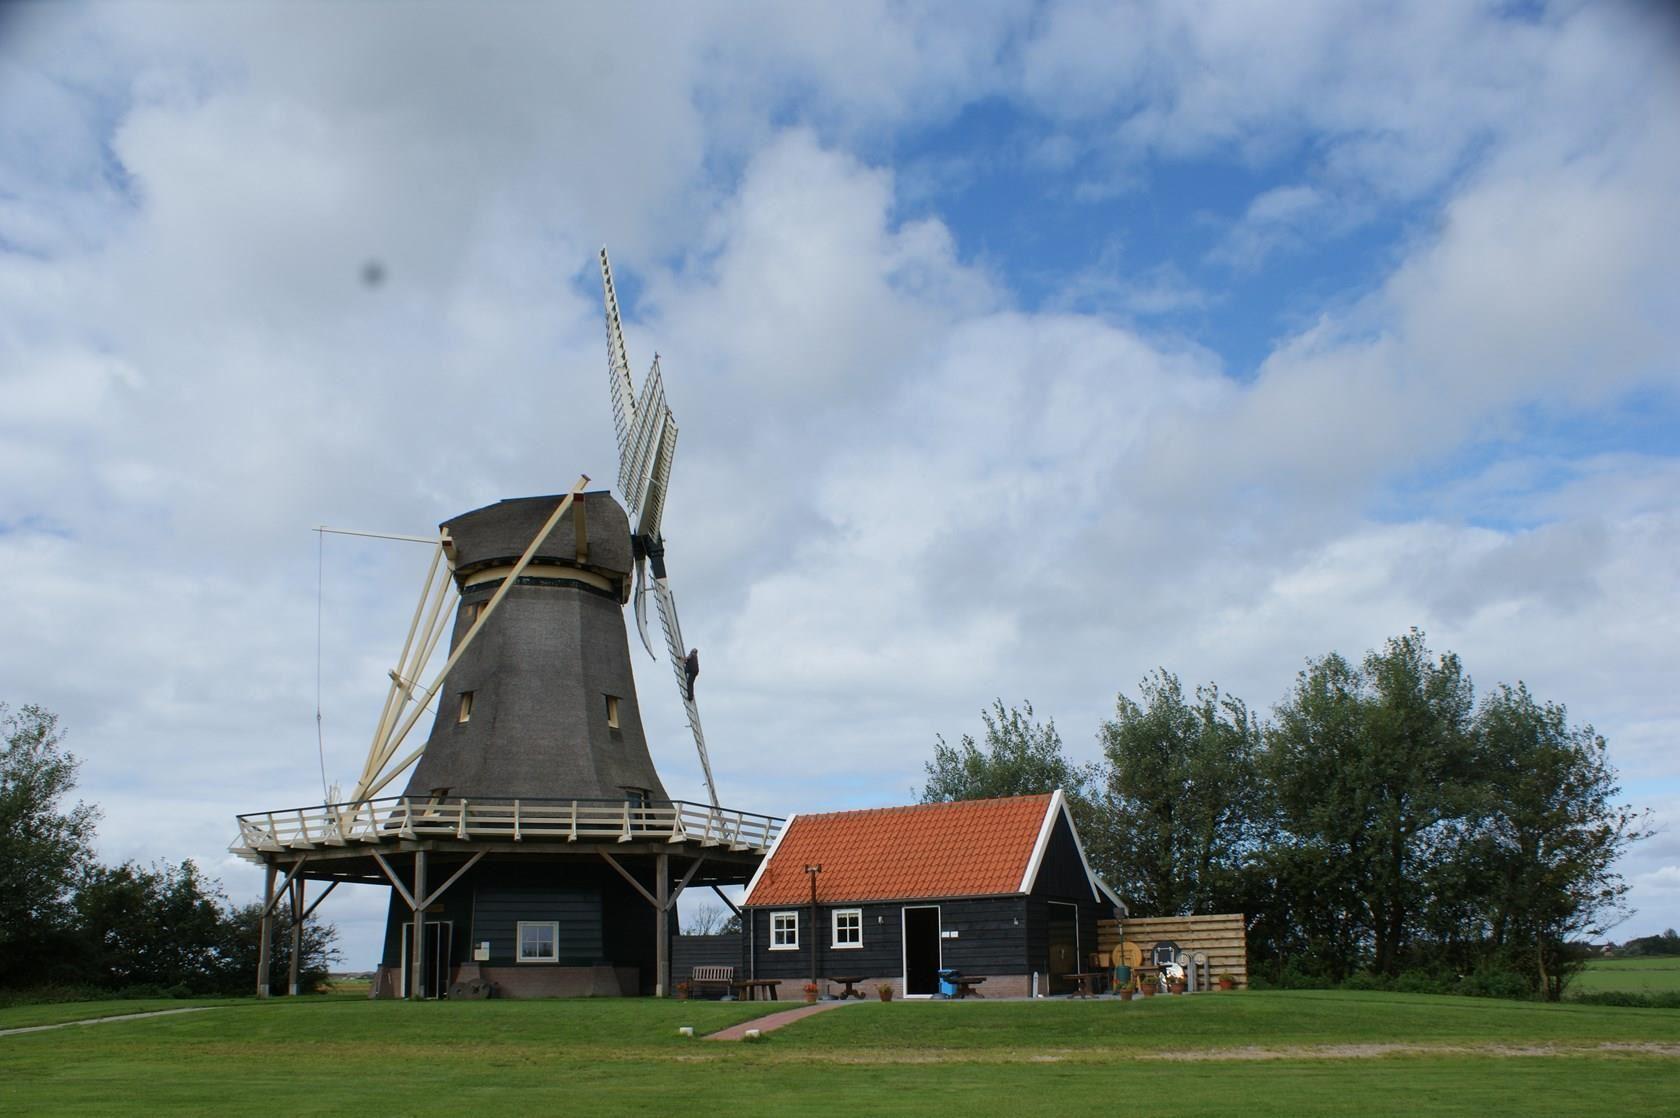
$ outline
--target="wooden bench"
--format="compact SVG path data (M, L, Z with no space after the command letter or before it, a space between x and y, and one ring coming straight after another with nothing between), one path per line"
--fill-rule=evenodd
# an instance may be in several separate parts
M733 988L735 967L719 965L702 965L693 967L691 971L690 984L691 991L698 996L705 987L721 987L726 994Z

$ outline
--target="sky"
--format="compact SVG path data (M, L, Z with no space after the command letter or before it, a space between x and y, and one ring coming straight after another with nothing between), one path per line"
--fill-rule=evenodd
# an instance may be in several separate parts
M1621 863L1635 911L1612 939L1680 926L1680 269L1680 24L1656 3L891 3L23 5L0 8L0 564L16 582L0 638L0 700L60 714L107 861L194 858L241 901L260 891L260 871L228 854L236 813L310 804L359 771L429 556L412 544L316 534L317 525L429 536L441 520L498 499L617 478L596 250L610 246L636 375L658 354L681 434L664 528L686 636L704 658L698 694L722 802L771 815L914 802L937 737L980 733L983 707L1029 701L1084 761L1116 699L1159 666L1271 709L1311 657L1362 654L1414 626L1460 657L1481 693L1518 679L1606 736L1626 794L1660 829ZM673 796L705 798L668 669L633 647L653 758ZM356 886L327 902L350 968L374 964L386 890Z

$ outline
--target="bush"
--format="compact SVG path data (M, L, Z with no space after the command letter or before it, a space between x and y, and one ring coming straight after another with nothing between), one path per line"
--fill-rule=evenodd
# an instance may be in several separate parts
M1459 980L1456 992L1467 996L1500 998L1516 1000L1528 1000L1534 997L1534 988L1526 975L1502 969L1480 968Z
M1669 991L1650 993L1622 991L1602 991L1575 995L1566 1000L1573 1003L1586 1005L1657 1009L1680 1009L1680 991Z
M1364 991L1382 991L1392 989L1392 984L1382 976L1366 970L1352 975L1341 984L1340 988L1345 990Z

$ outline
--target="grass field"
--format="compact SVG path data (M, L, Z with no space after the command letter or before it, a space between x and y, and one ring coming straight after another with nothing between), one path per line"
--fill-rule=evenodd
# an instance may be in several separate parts
M1395 1114L1668 1114L1680 1089L1680 1012L1342 992L1245 992L1139 1002L859 1003L816 1016L749 1045L678 1038L682 1023L704 1033L764 1011L764 1004L619 1001L401 1003L325 998L238 1003L202 1013L0 1038L0 1111L11 1113L226 1113L248 1109L319 1115L374 1106L381 1114L591 1112L1007 1114Z
M1644 993L1680 992L1680 957L1654 957L1650 958L1606 959L1590 961L1570 986L1570 993L1613 991Z

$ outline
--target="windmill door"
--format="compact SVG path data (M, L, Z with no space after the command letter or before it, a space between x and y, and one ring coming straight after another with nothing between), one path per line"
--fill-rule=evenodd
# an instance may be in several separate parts
M1077 905L1050 901L1048 905L1049 989L1051 993L1069 992L1075 984L1067 976L1083 969L1079 964Z
M902 911L903 929L904 993L906 997L929 997L938 993L942 949L940 911L937 906L905 907Z
M425 922L421 976L423 998L440 998L447 992L452 942L452 923L445 921ZM409 923L402 925L402 996L408 998L410 989L409 967L412 959L411 940L413 925Z

